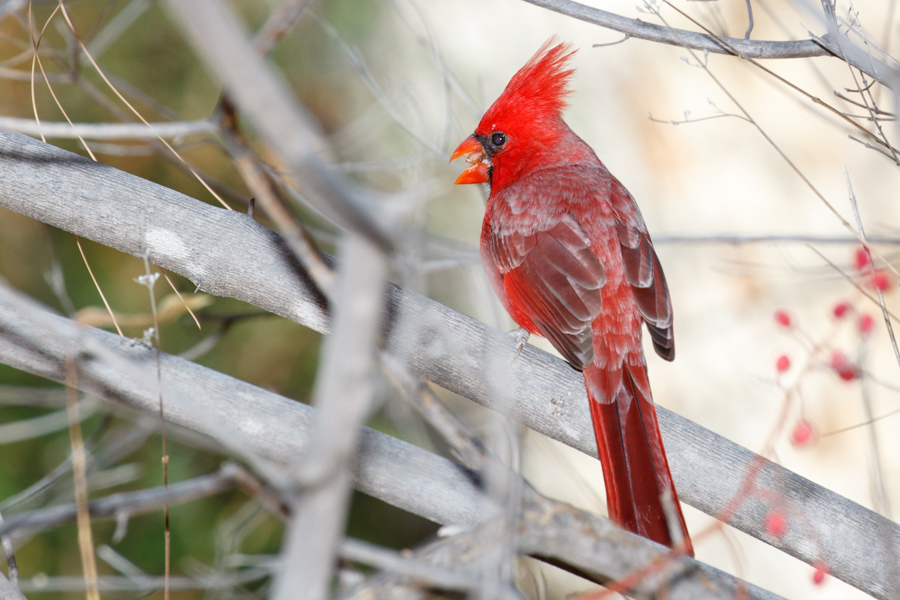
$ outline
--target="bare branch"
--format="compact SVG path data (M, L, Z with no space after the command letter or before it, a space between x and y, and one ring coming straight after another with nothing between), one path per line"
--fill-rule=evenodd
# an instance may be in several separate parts
M271 569L268 565L244 570L231 573L175 577L151 576L124 576L104 575L97 578L98 589L103 592L150 592L168 587L170 591L193 590L230 590L240 585L255 582L270 576ZM41 576L22 580L22 588L29 592L60 592L83 591L85 587L84 577L68 576L49 577ZM15 600L25 597L15 596ZM0 587L0 595L4 591ZM5 600L7 596L0 596Z
M238 107L258 128L269 144L276 148L305 188L316 194L320 209L338 208L350 230L340 244L342 261L336 290L332 290L330 277L317 281L334 305L335 334L326 341L322 364L318 372L314 402L319 409L318 421L306 456L299 457L294 471L295 511L285 537L282 566L273 587L275 599L298 598L316 600L327 598L337 544L344 530L352 486L352 465L359 440L359 430L369 412L373 393L372 371L378 338L388 264L387 255L392 243L374 213L360 202L360 190L354 190L349 182L332 176L313 149L322 147L323 137L263 60L259 59L249 38L242 32L232 14L216 0L199 0L188 3L173 1L169 3L192 42L213 72L222 80ZM300 245L299 257L309 252L301 236L292 228L285 229L294 247Z
M735 50L742 58L771 59L805 58L821 56L836 56L844 60L892 89L897 89L900 82L900 74L884 63L871 58L856 48L846 48L846 55L829 33L813 40L783 41L762 41L733 38L721 38L728 46L724 45L713 36L685 30L680 30L628 18L569 0L524 0L530 3L574 18L623 33L632 37L660 43L723 54L733 55Z
M433 588L477 592L487 590L492 582L484 577L459 569L459 564L454 564L452 568L433 564L417 556L410 557L357 540L347 539L341 545L340 553L344 559L376 567L390 573L391 586L397 585L397 579L413 581ZM385 597L379 592L373 592L372 587L375 582L369 582L353 591L347 596L356 597L381 598Z
M217 494L244 480L243 469L235 464L226 463L218 472L171 484L166 488L156 488L134 492L114 494L88 503L88 512L92 518L115 518L121 512L136 515L155 510L166 504L178 504ZM23 513L10 515L0 523L0 535L9 535L14 538L25 536L34 532L51 528L74 521L77 515L77 506L73 504L66 504Z
M0 205L136 256L145 256L166 269L186 276L207 292L243 300L323 332L328 321L315 293L295 277L294 263L278 237L244 215L223 211L162 187L17 134L0 132ZM583 381L566 363L528 345L510 366L508 375L487 388L484 368L499 357L515 355L515 341L503 333L402 288L390 286L391 312L412 324L403 328L413 336L397 336L390 321L385 331L386 349L408 361L412 372L489 407L499 394L518 399L512 409L525 425L593 456L596 451ZM807 562L825 561L835 576L881 599L899 593L889 587L892 556L871 541L878 534L888 546L900 545L900 526L775 464L763 461L755 487L774 491L805 515L806 528L791 528L783 538L771 539L763 534L768 504L754 497L738 506L728 523ZM745 474L756 469L757 455L679 416L660 408L659 417L680 499L714 516L731 506L742 485ZM405 506L402 493L395 493L397 506Z
M272 12L264 25L257 33L254 39L254 47L258 54L264 56L270 53L278 42L295 26L313 0L287 0L279 6Z
M859 238L850 236L832 236L801 234L719 234L697 235L672 235L668 234L654 235L653 240L654 244L730 244L737 245L763 243L796 243L822 245L856 245L860 243ZM890 235L867 235L866 240L872 244L900 245L900 236Z
M9 577L8 581L13 587L18 587L19 579L19 575L18 564L15 555L15 551L12 539L8 534L0 534L0 545L2 545L6 560L7 566L7 570ZM0 590L2 592L4 583L0 575ZM3 523L3 518L0 514L0 527Z
M159 407L155 384L157 358L162 366L163 392L167 399L166 417L172 422L212 437L235 453L257 463L261 459L288 466L307 449L316 415L315 409L190 362L100 330L82 327L67 318L54 315L20 294L0 284L0 362L56 380L65 379L65 362L74 356L79 373L78 383L84 391L146 413L155 414ZM497 517L499 509L481 491L478 475L459 465L384 434L363 429L354 483L362 491L428 519L465 528L458 540L473 536L494 542L473 546L478 552L491 552L504 542L492 529L504 525ZM672 556L669 549L616 527L610 521L543 497L525 486L515 551L544 559L601 583L620 579L650 564L666 564ZM733 599L737 589L745 589L753 600L777 600L777 596L739 581L716 569L689 559L687 564L701 575L669 580L668 575L640 578L633 589L646 594L664 582L672 599ZM149 499L158 504L161 496L154 490ZM115 496L97 502L109 502L108 510L116 503ZM71 518L71 506L61 509Z
M0 445L13 443L32 438L42 436L69 426L69 418L67 410L64 410L37 417L10 422L0 425ZM78 407L79 420L83 421L93 415L97 407L92 400L83 400Z
M749 40L752 30L754 26L754 21L752 5L752 0L746 0L747 7L748 13L748 27L745 33L744 39Z
M373 371L383 310L387 258L362 236L351 232L342 240L339 275L335 301L335 325L333 335L326 340L321 365L317 374L314 404L319 410L315 429L307 452L296 465L293 476L298 496L293 517L286 533L282 567L275 582L273 596L276 600L305 599L318 600L327 598L337 545L343 534L352 490L352 466L358 446L360 429L369 415L374 391Z
M26 600L25 597L17 586L12 583L0 572L0 597L4 600Z
M0 127L38 137L43 135L49 138L62 139L74 139L81 138L97 140L155 140L159 137L166 138L181 138L193 135L212 134L217 131L217 125L211 121L205 120L168 123L164 122L152 123L149 127L141 123L76 123L72 125L65 122L54 122L42 121L38 123L33 119L17 118L1 116Z
M259 201L266 213L278 227L295 256L300 260L306 272L326 298L330 299L333 292L335 276L331 266L325 262L309 232L304 225L290 209L271 178L266 173L249 147L245 136L239 126L237 117L231 104L226 97L220 103L224 124L222 136L225 147L231 156L235 166L250 191ZM252 217L252 200L247 214Z

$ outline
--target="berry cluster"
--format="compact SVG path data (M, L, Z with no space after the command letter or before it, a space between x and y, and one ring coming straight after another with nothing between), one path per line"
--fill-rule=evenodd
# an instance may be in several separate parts
M785 395L786 402L784 415L799 412L791 428L789 438L792 444L797 447L809 446L818 438L816 428L803 414L802 406L799 402L799 411L791 407L799 397L799 389L802 378L814 370L825 369L837 376L840 381L853 382L863 377L866 371L860 366L860 360L851 358L846 351L833 345L838 328L851 328L859 342L860 356L865 345L873 335L880 320L867 311L874 305L876 311L882 298L895 287L893 276L885 269L877 268L871 252L867 247L860 247L853 252L852 268L854 272L851 277L861 292L852 300L842 300L831 309L832 325L826 335L816 341L799 327L795 319L787 310L779 309L774 314L774 320L777 326L800 341L807 351L795 361L786 353L777 355L774 366L779 385ZM779 539L787 534L789 522L786 511L774 500L773 507L766 516L763 525L765 532L773 538ZM813 582L818 585L822 583L830 572L826 564L819 562L814 564Z

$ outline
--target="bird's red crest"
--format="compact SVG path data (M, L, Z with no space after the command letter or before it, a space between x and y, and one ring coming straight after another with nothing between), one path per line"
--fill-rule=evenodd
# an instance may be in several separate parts
M572 69L565 68L569 59L575 52L568 43L557 43L557 38L553 37L546 41L541 47L511 79L504 91L484 116L484 121L491 121L493 116L517 114L538 118L558 115L565 106L565 97L569 94L568 83L573 73Z

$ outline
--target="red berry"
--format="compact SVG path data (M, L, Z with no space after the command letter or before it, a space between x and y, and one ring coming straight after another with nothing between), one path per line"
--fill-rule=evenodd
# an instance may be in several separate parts
M816 585L821 585L824 581L826 576L830 574L830 570L823 562L817 562L812 566L816 569L813 575L813 583Z
M866 270L869 265L871 264L869 252L865 247L861 247L856 249L854 257L855 263L857 270L862 271Z
M852 308L849 302L842 302L835 306L833 310L833 314L835 318L840 319Z
M891 280L889 276L885 271L880 270L875 272L872 276L871 282L874 287L879 290L883 292L887 290L891 285Z
M790 328L792 324L792 320L789 314L784 310L780 309L775 312L774 317L777 323L782 326L786 328Z
M791 441L796 446L803 446L809 443L813 438L814 430L811 424L805 420L800 420L795 426L791 435Z
M780 511L774 510L767 515L765 523L765 530L768 535L777 538L781 538L785 532L787 524L785 517Z
M784 373L790 368L791 364L789 357L785 355L781 355L776 361L776 370L780 373Z
M869 314L863 314L859 320L859 327L861 334L865 337L871 334L874 329L875 325L875 321L873 317Z
M859 377L859 372L857 367L839 350L835 350L832 354L830 366L843 380L850 381Z

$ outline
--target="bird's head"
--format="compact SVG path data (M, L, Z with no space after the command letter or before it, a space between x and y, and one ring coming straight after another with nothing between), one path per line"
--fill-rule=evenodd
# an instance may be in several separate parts
M465 156L468 166L456 180L457 184L490 182L495 191L514 179L547 151L552 151L566 127L561 116L568 90L568 83L573 71L565 68L568 60L575 53L567 43L556 44L555 38L550 38L537 52L513 77L503 92L483 116L474 133L463 141L454 152L450 161Z

